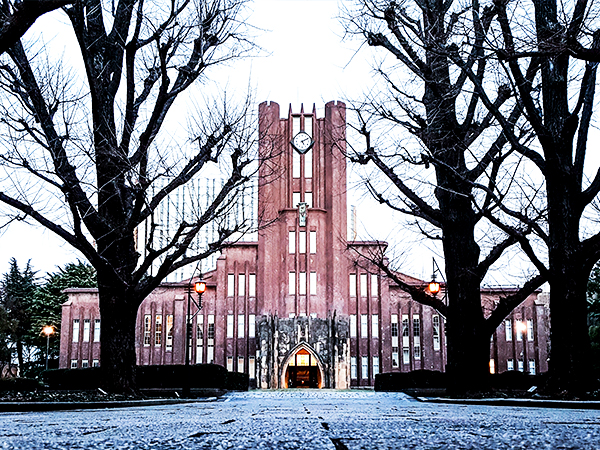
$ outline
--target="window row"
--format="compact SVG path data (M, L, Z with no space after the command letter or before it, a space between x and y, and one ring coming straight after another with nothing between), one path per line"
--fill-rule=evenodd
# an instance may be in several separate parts
M528 362L528 370L530 374L535 375L536 373L536 364L535 360L531 359ZM508 359L507 362L507 368L506 366L507 371L511 371L515 370L514 363L514 359ZM517 370L523 373L524 369L524 360L520 358L517 362ZM490 373L495 373L491 371L494 370L495 363L493 359L490 362Z
M83 319L83 331L82 342L89 342L91 333L91 326L92 324L91 319ZM79 342L80 338L80 319L73 319L72 338L72 342ZM100 319L94 319L93 336L93 342L100 342Z
M359 288L361 297L368 297L368 274L362 273L358 279L360 280L360 284ZM349 293L350 297L356 297L358 292L357 281L357 274L349 274ZM370 279L371 283L370 290L370 296L374 297L378 295L378 281L379 277L375 274L371 274Z
M288 240L288 246L290 254L295 254L297 249L299 254L305 254L307 251L307 233L304 231L300 231L297 233L294 231L289 231ZM317 254L317 235L316 231L310 231L308 235L309 236L308 247L310 254ZM296 242L296 237L299 239Z
M293 192L292 195L292 206L293 208L297 208L299 204L303 201L306 203L306 207L309 208L313 208L313 193L311 192L306 192L305 191L304 196L302 201L302 196L300 192Z
M292 171L293 178L300 178L301 174L302 158L304 161L304 178L312 178L313 174L313 153L312 149L307 151L304 155L300 155L299 153L295 151L293 152Z
M307 272L299 272L298 274L295 272L289 272L289 295L296 295L296 291L300 295L307 295ZM308 282L308 290L310 295L317 295L317 272L310 272Z
M361 366L360 379L369 379L369 358L365 356L360 358ZM373 356L372 358L371 375L373 378L380 373L379 358L378 356ZM358 369L357 364L358 358L352 355L351 360L351 379L358 379Z
M237 338L245 338L245 315L241 314L237 316ZM226 334L227 338L234 338L234 315L231 314L227 316L227 325ZM255 315L251 313L248 317L248 338L255 338Z
M70 367L71 369L75 369L79 368L78 365L78 360L72 358ZM89 365L89 361L88 359L84 359L81 364L81 368L86 368L90 367ZM99 367L100 365L99 360L97 359L93 359L92 363L92 367Z
M369 316L366 314L362 314L360 317L360 338L369 338L368 326ZM379 338L379 319L377 314L373 314L375 315L371 315L371 338ZM357 315L352 314L350 317L350 338L357 338Z
M237 372L242 373L248 373L250 379L256 379L256 360L254 356L248 356L248 363L247 372L245 372L245 358L242 356L238 356L237 361ZM227 357L226 367L229 372L234 372L234 359L232 355Z
M516 340L521 342L525 336L527 341L533 341L534 337L533 326L533 319L527 319L526 321L516 320L515 318L515 324ZM506 341L513 341L513 323L512 319L505 319L505 337Z
M236 281L235 274L228 274L227 281L227 297L233 297L235 294ZM237 281L238 279L237 287L238 289L237 296L245 296L246 290L246 274L238 274ZM256 274L248 274L248 297L256 297Z

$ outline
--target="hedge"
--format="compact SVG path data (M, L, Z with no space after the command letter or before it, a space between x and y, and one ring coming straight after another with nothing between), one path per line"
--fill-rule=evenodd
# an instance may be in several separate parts
M247 390L249 385L248 375L228 372L223 366L212 364L200 364L187 367L180 365L166 365L136 366L136 380L138 388L145 389L172 389L181 388L190 383L190 388L206 388L236 390ZM102 377L100 367L80 369L56 369L43 372L42 377L44 383L52 389L68 389L77 390L96 389L102 386Z

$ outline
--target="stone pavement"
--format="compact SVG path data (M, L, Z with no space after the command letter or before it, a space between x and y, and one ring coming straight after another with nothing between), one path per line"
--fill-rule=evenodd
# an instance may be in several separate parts
M0 449L224 449L444 449L600 449L600 412L593 410L563 409L421 403L402 393L381 393L370 391L290 390L286 391L255 391L229 394L217 401L131 408L19 413L0 413Z

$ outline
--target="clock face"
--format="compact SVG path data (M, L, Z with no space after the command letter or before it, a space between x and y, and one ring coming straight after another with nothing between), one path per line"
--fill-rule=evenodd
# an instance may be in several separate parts
M302 131L293 136L291 143L297 151L301 153L305 153L312 147L313 143L312 138L306 132Z

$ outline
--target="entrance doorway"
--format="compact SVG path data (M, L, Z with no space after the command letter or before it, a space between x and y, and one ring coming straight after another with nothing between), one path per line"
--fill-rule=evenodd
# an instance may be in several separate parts
M318 365L317 358L305 348L301 348L289 358L285 376L285 387L290 388L321 388L321 374Z

